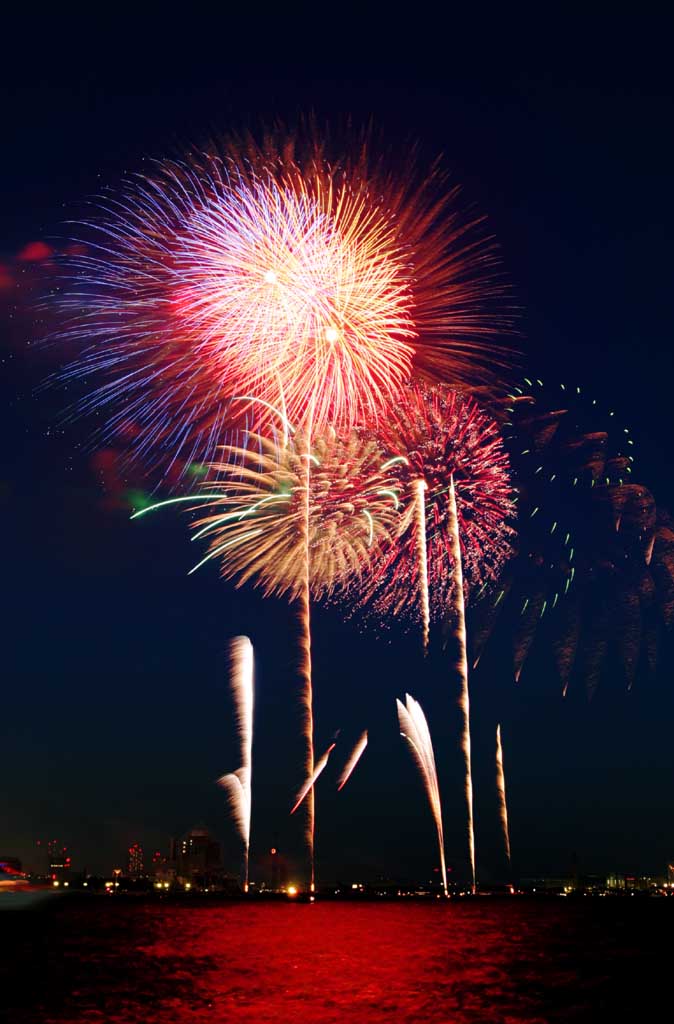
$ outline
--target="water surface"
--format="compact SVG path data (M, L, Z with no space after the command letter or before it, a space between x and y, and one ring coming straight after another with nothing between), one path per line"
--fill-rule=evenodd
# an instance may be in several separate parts
M464 1024L501 1024L569 1022L668 1019L667 1009L652 1017L648 1011L666 996L674 901L637 899L482 899L442 902L276 904L272 903L129 902L104 898L51 900L46 909L0 913L0 998L9 1024L82 1024L92 1022L163 1024L235 1024L381 1022Z

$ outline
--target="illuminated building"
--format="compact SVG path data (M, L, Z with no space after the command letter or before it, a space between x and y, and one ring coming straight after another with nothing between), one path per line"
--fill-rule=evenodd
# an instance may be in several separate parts
M202 882L215 881L222 876L222 854L221 845L204 826L196 826L178 840L172 841L172 855L171 859L175 861L176 875L179 881L192 883L195 879Z
M152 855L152 870L155 875L157 870L166 864L167 858L159 850L155 850Z
M144 873L144 854L142 845L138 842L134 842L128 849L128 875L133 878L140 878Z

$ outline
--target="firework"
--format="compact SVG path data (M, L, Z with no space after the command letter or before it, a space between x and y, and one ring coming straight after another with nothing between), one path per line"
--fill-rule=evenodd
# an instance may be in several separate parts
M500 724L498 724L496 730L496 780L499 803L499 810L506 855L509 868L511 865L511 854L505 780Z
M398 183L361 152L356 160L328 160L316 143L294 159L290 153L294 140L280 138L260 149L225 146L221 152L156 163L153 173L131 179L117 192L97 198L95 216L82 225L77 254L68 260L58 302L64 323L58 337L81 352L60 376L66 383L82 377L94 387L77 411L104 419L103 436L121 438L144 463L160 467L210 461L226 429L246 411L245 396L283 407L298 426L322 430L329 423L339 429L381 417L410 375L413 361L421 371L446 373L456 383L487 378L495 361L488 338L505 320L486 309L502 289L495 276L495 246L480 233L478 219L466 220L456 212L457 190L448 191L437 168L418 187L410 188L411 174ZM252 413L259 426L261 406Z
M364 752L368 742L368 733L366 729L357 742L351 754L346 763L338 782L338 792L342 789L350 777Z
M454 585L451 591L451 598L457 648L457 660L456 665L460 682L459 706L462 717L462 732L461 747L464 759L465 775L465 793L467 813L467 830L473 894L476 890L475 842L474 829L472 765L471 752L470 706L469 694L464 591L457 505L453 478L450 482L448 527L454 573Z
M483 593L498 579L503 565L513 551L514 495L509 476L509 462L496 423L470 399L452 390L416 384L410 387L381 432L381 444L390 457L384 464L402 503L397 542L386 551L368 581L359 605L383 619L402 616L421 622L425 645L431 619L445 620L455 581L455 549L450 524L452 516L450 492L454 481L464 584L467 596Z
M309 450L304 440L296 435L282 447L261 436L249 437L247 447L225 449L226 461L213 467L218 479L211 489L219 496L223 482L227 485L227 497L214 497L205 514L197 520L197 537L208 536L211 548L206 558L221 557L222 574L242 584L250 579L262 585L266 593L287 593L296 600L298 609L303 730L306 741L305 769L308 779L314 775L312 662L311 655L311 596L328 596L337 588L344 591L373 561L391 531L396 515L397 498L381 468L381 455L376 445L354 434L344 443L331 431ZM311 786L307 801L306 834L310 865L310 888L314 888L315 795Z
M284 446L260 434L246 434L245 444L222 446L219 461L212 465L212 476L196 495L156 503L137 512L134 519L164 506L185 504L191 511L200 513L193 523L193 539L208 542L208 552L189 572L194 572L210 560L218 560L223 578L234 580L238 587L250 582L261 587L265 595L286 595L295 600L303 595L308 551L309 589L313 598L324 598L360 579L375 563L397 529L399 501L395 489L396 480L386 468L377 443L355 432L343 441L332 430L316 440L307 457L305 441L295 433ZM308 461L312 467L307 490L305 468Z
M519 488L518 553L492 598L479 607L472 640L476 663L489 638L495 653L508 645L516 681L540 635L540 651L552 650L564 695L575 672L584 682L591 697L609 663L631 688L638 669L654 670L661 628L674 614L674 533L668 516L657 505L649 490L634 480L635 446L629 429L617 423L615 414L577 386L547 387L540 381L528 380L509 397L503 419Z
M307 779L297 795L296 801L290 812L291 815L295 813L306 797L312 793L315 783L322 773L326 766L330 755L336 744L333 741L322 756L316 763L311 775ZM314 887L312 878L312 892Z
M426 521L426 505L425 494L427 487L425 480L420 478L414 481L412 490L413 496L412 500L414 512L414 530L416 538L417 558L417 573L422 631L423 652L427 652L430 638L430 603L428 569L428 551Z
M160 507L185 504L201 513L194 523L194 538L207 540L210 551L193 567L192 572L210 560L218 559L223 576L240 586L250 581L261 587L267 595L287 595L297 602L298 611L303 732L306 740L305 776L310 779L314 773L310 599L345 592L371 568L397 528L398 499L377 442L354 431L343 441L330 429L308 451L305 438L291 429L281 443L260 434L246 434L244 445L226 445L221 451L221 461L212 465L214 480L206 481L198 495L170 499L142 509L136 517ZM313 788L307 801L306 835L313 883L315 813Z
M231 682L240 746L240 754L241 766L236 772L225 775L218 780L227 793L235 822L239 830L244 846L244 891L248 893L248 880L252 794L251 790L252 776L253 704L254 704L253 659L253 647L248 637L240 636L233 639L230 646L232 667Z
M448 895L445 856L441 801L433 748L426 718L420 705L407 693L404 706L399 699L396 703L401 734L410 744L418 767L422 777L436 827L443 888L446 897Z

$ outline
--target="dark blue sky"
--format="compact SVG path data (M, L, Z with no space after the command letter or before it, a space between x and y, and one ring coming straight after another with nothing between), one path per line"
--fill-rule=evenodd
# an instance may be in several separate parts
M219 583L214 567L186 580L191 557L183 523L172 514L131 524L100 487L103 466L84 450L89 424L56 429L61 398L34 392L59 355L32 350L42 328L27 304L34 265L16 261L25 244L65 234L62 220L85 197L140 166L142 159L175 152L220 133L313 111L324 122L372 122L392 150L418 140L425 160L441 154L468 199L487 215L522 308L524 362L533 374L582 383L617 408L637 439L639 475L664 506L674 507L670 467L673 195L672 92L661 45L672 25L606 21L555 24L424 26L419 41L393 47L374 20L354 23L357 51L350 57L327 25L260 37L234 22L188 26L173 36L151 24L116 26L82 22L49 35L17 30L17 58L3 69L4 156L0 170L1 261L10 282L2 297L4 471L0 493L5 514L5 680L0 727L0 852L27 857L35 838L57 836L71 845L76 864L108 869L131 839L165 848L169 836L204 820L222 837L235 864L236 843L214 778L236 765L226 675L227 639L240 631L253 637L259 666L253 857L274 843L294 857L300 853L300 824L286 814L300 774L292 611ZM619 683L604 686L590 706L579 694L564 703L534 662L516 688L505 670L477 678L473 698L478 874L503 873L493 786L493 727L502 720L515 857L520 874L568 869L573 850L587 869L660 869L674 854L671 657L656 678L626 697ZM460 875L466 868L456 714L441 650L423 663L414 638L364 636L334 610L317 612L314 635L318 749L341 727L345 744L368 726L372 744L348 788L336 798L330 768L318 793L318 853L325 877L352 870L423 873L434 863L433 830L413 765L397 734L393 699L409 688L427 710L441 767L449 861Z

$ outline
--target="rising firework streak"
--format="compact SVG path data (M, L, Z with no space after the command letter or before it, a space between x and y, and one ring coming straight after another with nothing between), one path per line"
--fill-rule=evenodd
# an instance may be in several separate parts
M342 789L350 777L366 748L368 741L368 733L366 729L357 742L347 762L339 779L338 786L338 792Z
M465 767L465 791L467 811L467 826L470 864L473 894L476 890L475 845L474 831L470 715L464 591L458 517L454 482L453 477L450 481L448 508L448 532L450 540L454 578L454 585L451 591L451 601L453 608L458 649L457 667L460 681L459 707L462 714L462 740L461 744Z
M500 724L498 724L496 730L496 780L499 802L500 816L503 834L505 849L509 867L511 866L511 853L509 827L506 796L506 792Z
M414 480L414 514L418 558L417 569L422 627L422 640L424 653L427 653L430 635L430 609L428 571L427 535L425 503L425 493L427 485L424 479Z
M226 791L234 819L244 844L244 891L248 893L250 836L252 801L252 751L253 729L254 687L254 668L253 647L248 637L240 636L233 639L231 643L231 683L240 747L241 766L236 772L226 774L217 781Z
M441 804L437 774L432 743L426 719L420 705L407 693L404 706L399 699L396 703L401 734L410 744L424 783L436 827L441 869L442 882L445 895L448 896Z
M300 806L305 798L313 789L314 785L326 766L330 755L336 744L333 742L318 761L311 776L305 782L299 792L295 803L290 813L292 815Z

